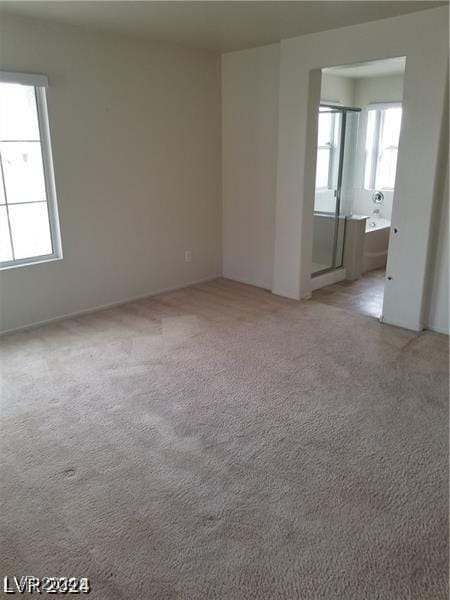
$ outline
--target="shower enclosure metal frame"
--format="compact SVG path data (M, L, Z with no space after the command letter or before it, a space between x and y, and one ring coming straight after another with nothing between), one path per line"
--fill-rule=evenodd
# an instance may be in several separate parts
M337 177L337 183L335 193L335 203L333 251L332 256L332 262L331 266L317 271L311 274L312 277L325 274L341 267L342 267L342 258L340 264L336 264L337 253L338 249L339 222L341 211L342 178L343 174L345 147L345 141L347 121L347 112L353 112L360 113L362 109L333 104L321 103L319 108L325 108L330 110L320 111L321 113L341 114L341 123L339 141L339 159ZM343 248L345 243L345 223L344 221L343 244Z

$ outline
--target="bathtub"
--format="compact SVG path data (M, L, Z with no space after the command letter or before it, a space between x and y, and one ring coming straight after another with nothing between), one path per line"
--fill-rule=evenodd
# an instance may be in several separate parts
M375 215L368 218L366 222L364 238L363 273L369 271L386 266L391 222L387 219Z

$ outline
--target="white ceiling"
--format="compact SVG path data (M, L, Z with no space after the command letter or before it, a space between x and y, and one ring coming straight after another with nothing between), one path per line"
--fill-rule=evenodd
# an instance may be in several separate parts
M284 38L375 20L436 7L448 2L395 0L373 1L321 1L199 1L69 1L6 1L0 0L0 11L61 22L75 24L124 33L196 47L205 48L222 52L252 47L278 41Z
M387 59L334 67L324 68L323 71L341 77L346 77L354 79L361 78L385 76L403 74L405 70L406 61L405 57L399 57Z

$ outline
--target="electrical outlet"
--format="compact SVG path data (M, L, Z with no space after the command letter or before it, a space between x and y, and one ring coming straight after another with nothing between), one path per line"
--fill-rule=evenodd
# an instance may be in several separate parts
M190 263L192 260L192 255L191 250L186 250L185 253L185 261L186 263Z

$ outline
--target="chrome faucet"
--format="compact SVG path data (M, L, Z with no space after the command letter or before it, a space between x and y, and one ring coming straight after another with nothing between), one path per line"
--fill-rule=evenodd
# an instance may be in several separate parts
M372 196L372 201L376 204L382 204L384 200L384 194L380 191L375 191Z

